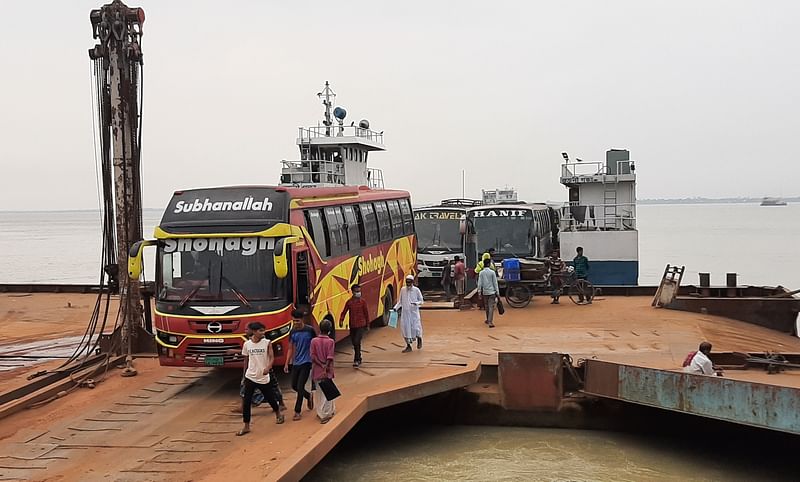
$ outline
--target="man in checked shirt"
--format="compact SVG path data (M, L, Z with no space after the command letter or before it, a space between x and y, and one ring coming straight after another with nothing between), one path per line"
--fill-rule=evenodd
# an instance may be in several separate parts
M362 364L361 347L362 339L364 335L369 329L370 318L366 301L362 297L361 289L360 285L356 284L352 288L352 292L353 296L347 301L340 317L340 326L343 322L346 314L350 314L349 324L350 332L350 338L352 342L354 350L354 358L353 367L358 367Z

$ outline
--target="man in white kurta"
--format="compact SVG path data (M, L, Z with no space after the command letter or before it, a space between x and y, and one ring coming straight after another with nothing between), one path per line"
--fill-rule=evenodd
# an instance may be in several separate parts
M401 288L398 301L394 308L400 315L400 326L402 335L406 343L406 347L401 352L406 353L412 351L412 343L416 340L418 349L422 349L422 326L419 308L423 301L423 297L420 289L413 284L414 278L411 274L406 277L406 286Z

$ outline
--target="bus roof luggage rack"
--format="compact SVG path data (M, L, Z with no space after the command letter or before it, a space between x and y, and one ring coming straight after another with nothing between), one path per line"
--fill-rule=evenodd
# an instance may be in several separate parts
M452 206L473 207L483 205L481 200L470 199L454 198L452 199L446 199L441 202L441 206Z

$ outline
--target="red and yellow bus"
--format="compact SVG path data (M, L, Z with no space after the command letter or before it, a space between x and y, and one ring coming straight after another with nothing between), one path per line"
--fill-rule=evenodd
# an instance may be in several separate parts
M267 328L267 335L274 343L276 364L283 364L293 307L304 309L316 323L328 316L333 317L337 341L348 334L348 318L340 324L339 319L352 285L359 282L370 311L377 322L385 324L405 276L414 273L416 266L416 242L410 196L406 191L374 190L363 187L302 188L253 186L185 190L175 192L155 233L155 239L138 243L132 247L129 260L130 276L138 278L141 272L143 246L156 245L155 313L153 322L160 364L174 366L243 366L230 354L241 349L247 324L260 320Z

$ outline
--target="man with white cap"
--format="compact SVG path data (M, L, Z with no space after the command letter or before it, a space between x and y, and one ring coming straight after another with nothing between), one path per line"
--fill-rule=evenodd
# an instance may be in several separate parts
M410 274L406 276L405 286L401 288L398 301L394 308L400 315L401 334L406 342L406 347L402 351L403 353L412 352L412 343L416 340L418 349L422 349L422 327L419 307L423 302L423 297L419 288L414 285L414 276Z

